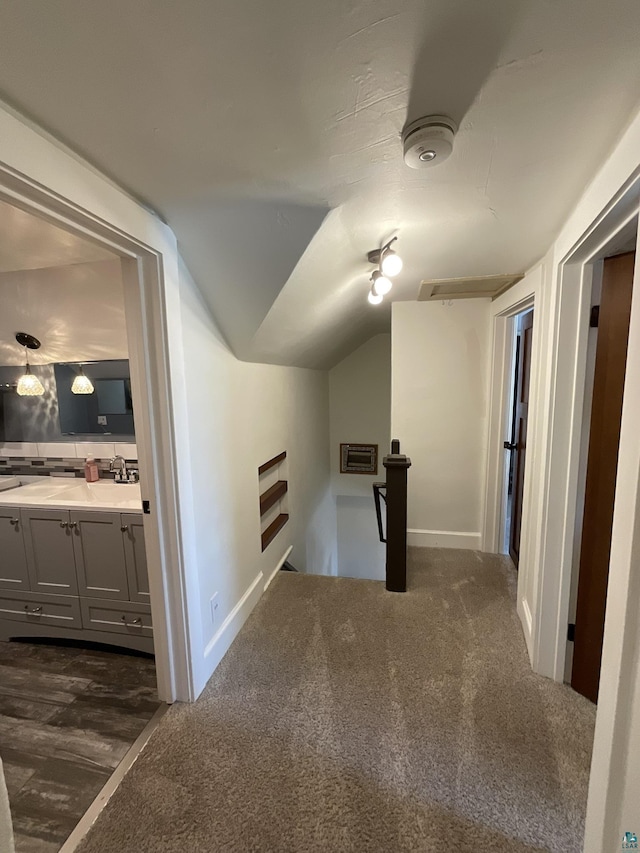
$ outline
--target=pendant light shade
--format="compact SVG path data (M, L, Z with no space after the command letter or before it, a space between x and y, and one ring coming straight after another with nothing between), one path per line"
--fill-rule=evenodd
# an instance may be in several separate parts
M21 396L40 396L44 394L44 388L38 377L32 374L30 366L27 360L25 373L19 379L17 383L17 394Z
M91 381L84 373L82 365L80 365L79 368L80 372L74 379L71 388L72 393L79 395L89 395L94 393L94 387Z
M26 360L25 373L18 380L16 389L18 396L40 396L44 394L44 388L38 377L32 374L28 359L28 349L38 349L41 345L39 340L28 333L18 332L16 335L16 339L19 344L25 348Z

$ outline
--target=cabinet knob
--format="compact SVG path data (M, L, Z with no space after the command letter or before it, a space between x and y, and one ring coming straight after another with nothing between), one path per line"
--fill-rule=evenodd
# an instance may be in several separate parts
M78 523L76 522L70 522L68 526L72 529L76 529L78 527Z
M126 616L122 615L121 619L124 623L126 627L142 628L142 621L141 617L138 617L129 622Z
M65 521L61 522L60 523L60 528L64 528L63 529L68 527L68 522L63 522Z
M43 607L39 606L33 607L30 611L29 605L25 604L24 607L25 612L29 615L41 616L43 611Z
M9 520L11 525L18 525L19 521L19 519L17 518L12 518Z
M128 525L125 525L121 526L121 531L124 532L128 531L129 530L129 526Z

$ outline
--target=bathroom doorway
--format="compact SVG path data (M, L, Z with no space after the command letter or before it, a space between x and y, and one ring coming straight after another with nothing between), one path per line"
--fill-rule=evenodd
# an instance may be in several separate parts
M188 646L188 609L184 600L183 566L177 512L177 482L172 418L168 406L170 395L166 309L162 288L163 260L160 252L42 186L7 168L0 166L0 200L65 232L69 239L80 238L118 258L121 268L130 369L130 382L136 414L135 430L142 499L145 549L149 568L150 606L153 618L153 638L156 660L159 696L165 702L195 698Z
M0 650L0 700L33 709L0 734L17 835L26 844L68 845L93 820L103 798L145 743L169 702L193 697L185 637L187 617L181 591L171 424L167 408L166 324L159 282L163 265L158 254L55 196L0 168L0 277L6 286L0 295L3 329L0 341L0 426L14 429L19 379L27 374L37 381L27 426L44 430L37 435L0 437L0 520L12 551L3 546L0 633ZM93 401L82 416L94 420L96 429L61 423L59 402L64 393L74 403ZM97 483L86 483L82 470L86 456L94 456L101 476ZM93 386L91 396L74 398L71 386L79 376ZM47 802L34 803L37 785L52 792ZM47 741L52 755L40 756L33 745ZM26 332L34 347L23 347L15 332ZM10 376L5 377L1 365L6 358ZM133 416L136 431L123 426ZM126 374L113 373L128 361ZM40 768L30 776L30 763Z

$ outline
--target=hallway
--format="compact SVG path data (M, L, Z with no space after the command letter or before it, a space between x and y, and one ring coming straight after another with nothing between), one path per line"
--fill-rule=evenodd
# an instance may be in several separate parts
M578 850L581 846L595 707L568 688L535 675L530 668L514 603L514 576L509 559L470 551L411 549L407 595L385 593L383 583L280 573L257 607L196 704L171 709L79 849L83 853L258 851L478 851Z

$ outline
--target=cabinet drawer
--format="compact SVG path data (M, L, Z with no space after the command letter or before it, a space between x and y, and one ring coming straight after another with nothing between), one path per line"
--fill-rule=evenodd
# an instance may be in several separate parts
M80 601L83 628L106 632L124 634L135 636L152 637L153 633L150 606L145 604L111 601L103 599L94 599L82 597Z
M79 603L77 598L66 596L45 595L33 593L13 593L0 591L0 618L28 624L65 627L63 628L82 628L82 622Z

